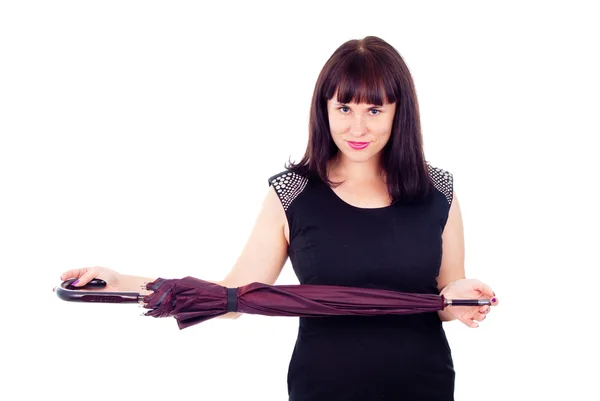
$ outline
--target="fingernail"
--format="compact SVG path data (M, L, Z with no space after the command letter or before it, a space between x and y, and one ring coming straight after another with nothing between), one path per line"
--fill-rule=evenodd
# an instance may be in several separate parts
M496 302L496 298L495 297L490 300L494 303Z
M495 296L495 292L493 292L493 296Z
M76 280L70 284L73 286L74 286L80 281L78 279Z

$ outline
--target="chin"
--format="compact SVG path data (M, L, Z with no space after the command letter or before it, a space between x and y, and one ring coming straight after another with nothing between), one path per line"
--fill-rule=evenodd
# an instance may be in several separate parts
M363 163L368 161L372 159L375 155L371 153L352 152L346 153L348 152L342 152L345 158L349 161L357 163Z

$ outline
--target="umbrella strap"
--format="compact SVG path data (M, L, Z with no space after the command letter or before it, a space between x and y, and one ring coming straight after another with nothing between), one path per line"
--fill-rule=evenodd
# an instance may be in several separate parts
M238 310L237 289L238 288L227 288L227 312L237 312Z

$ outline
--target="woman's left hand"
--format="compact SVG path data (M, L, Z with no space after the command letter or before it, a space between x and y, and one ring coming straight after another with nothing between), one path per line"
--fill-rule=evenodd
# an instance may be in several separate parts
M492 305L476 306L448 306L443 310L450 316L459 320L469 327L474 328L479 326L478 322L483 321L490 311L491 307L498 305L498 299L490 287L481 281L474 279L459 279L447 285L440 294L447 299L491 299Z

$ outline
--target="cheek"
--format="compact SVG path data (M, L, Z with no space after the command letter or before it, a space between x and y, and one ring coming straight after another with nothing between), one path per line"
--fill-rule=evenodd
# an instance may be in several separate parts
M335 119L331 119L329 120L330 130L333 135L338 134L345 132L347 129L348 124L346 124L343 120Z
M372 132L378 136L378 137L385 138L389 137L391 134L392 127L392 123L387 121L382 121L372 127Z

